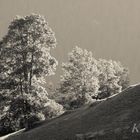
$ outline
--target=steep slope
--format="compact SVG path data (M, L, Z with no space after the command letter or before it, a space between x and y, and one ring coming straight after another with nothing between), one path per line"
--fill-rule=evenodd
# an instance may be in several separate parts
M101 140L121 140L125 139L129 140L136 140L140 139L140 134L135 131L132 133L133 126L135 123L138 124L140 123L140 85L135 85L137 86L130 87L121 93L96 105L93 105L79 109L69 114L62 115L62 116L51 121L39 127L27 132L21 134L17 136L10 137L8 140L85 140L85 138L90 140L96 139Z

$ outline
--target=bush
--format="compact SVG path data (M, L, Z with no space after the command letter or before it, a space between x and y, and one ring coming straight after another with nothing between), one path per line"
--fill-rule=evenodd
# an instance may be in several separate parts
M45 120L45 118L44 114L38 113L40 114L30 114L30 115L27 119L25 124L27 124L25 126L27 130L31 129L35 127L36 127L37 123L43 120Z
M74 93L68 93L67 95L63 96L60 98L59 99L59 103L63 105L63 107L67 110L72 110L80 107L86 104L89 104L93 102L93 101L92 97L88 94L85 93L83 96L80 94L76 96L75 95Z
M54 118L58 116L59 116L64 113L64 111L63 106L57 103L53 100L49 100L48 103L47 102L44 108L43 114L44 114L46 119L49 119Z
M12 126L11 115L9 114L7 114L1 118L0 123L0 136L6 135L6 134L14 132L14 130Z
M39 112L34 105L31 104L30 101L25 98L19 97L17 98L16 98L9 103L9 105L8 109L5 113L1 118L0 123L0 135L2 135L10 133L18 130L24 128L30 129L32 128L34 123L41 120L45 119L45 118L41 111Z

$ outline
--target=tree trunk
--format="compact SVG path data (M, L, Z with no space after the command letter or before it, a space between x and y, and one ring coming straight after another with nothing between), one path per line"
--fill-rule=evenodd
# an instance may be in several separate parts
M20 87L21 95L23 95L22 83L21 76L20 78Z
M29 81L30 79L29 83L30 81L29 86L30 84L30 90L32 85L32 80L33 68L32 70L33 62L33 54L32 52L31 64L30 77Z
M25 86L24 87L25 93L28 93L28 74L27 61L26 63L27 57L27 53L24 53L23 56L23 63L24 61L23 65L24 79L25 84L24 82Z

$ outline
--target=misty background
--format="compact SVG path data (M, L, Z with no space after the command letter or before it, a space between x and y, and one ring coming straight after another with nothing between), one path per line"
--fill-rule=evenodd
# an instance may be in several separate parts
M140 68L139 56L140 50L140 0L0 0L0 39L6 34L8 26L12 19L17 15L25 16L33 13L44 15L50 26L56 34L56 38L58 43L57 47L52 51L52 55L58 60L59 64L57 68L56 75L48 78L48 80L54 82L55 84L59 82L59 77L61 73L61 63L67 61L67 55L72 49L76 45L82 48L92 51L95 57L98 58L112 59L117 61L121 61L123 65L129 68L130 72L130 79L132 84L140 82L140 76L139 72Z

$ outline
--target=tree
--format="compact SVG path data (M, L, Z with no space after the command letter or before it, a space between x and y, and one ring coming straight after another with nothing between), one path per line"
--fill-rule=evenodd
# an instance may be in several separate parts
M57 64L57 62L54 57L53 58L50 54L50 49L56 46L56 40L54 34L48 25L48 24L45 20L45 18L39 15L31 14L33 15L22 17L18 17L11 22L7 35L3 38L2 42L2 46L3 50L1 53L3 53L5 60L4 65L6 62L6 73L8 76L8 78L14 79L14 83L12 84L18 85L21 92L26 92L26 93L30 92L31 88L33 84L33 79L34 77L40 79L45 75L49 75L53 74Z
M127 88L129 84L128 71L125 67L122 66L120 62L113 61L111 60L99 59L98 64L98 68L100 72L99 79L99 83L100 87L99 89L98 98L103 98L108 97L114 94L120 93L123 89Z
M1 90L0 92L2 96L6 96L8 99L8 105L10 106L7 112L8 113L10 112L14 114L16 111L11 110L11 107L21 102L24 106L20 108L19 116L26 116L31 114L29 113L37 113L41 112L41 108L43 108L45 103L48 101L47 95L47 91L42 87L42 83L45 82L44 77L54 74L55 68L56 70L57 63L56 59L50 55L50 49L56 47L56 41L54 33L49 26L44 17L36 14L32 14L24 17L18 17L13 20L9 26L8 33L4 37L0 43L0 58L1 56L0 65L0 82ZM30 108L26 106L29 104ZM17 110L19 109L17 105Z
M87 103L93 102L92 98L98 99L102 99L110 96L114 94L119 93L124 89L128 87L129 84L128 71L125 67L122 66L120 62L109 60L100 59L98 60L93 57L92 53L86 50L82 50L81 48L77 47L76 46L68 56L68 62L62 64L63 75L61 76L60 87L57 92L60 94L59 97L59 102L64 105L67 109L71 109L79 107Z
M113 61L114 68L116 72L115 71L115 75L119 77L119 82L118 83L122 88L122 90L126 89L129 85L130 84L129 73L129 69L125 67L119 62Z
M98 82L98 75L99 75L97 67L97 60L94 59L91 52L89 52L86 50L82 50L81 48L77 47L76 46L68 56L68 61L67 63L63 63L62 67L63 71L64 74L61 76L61 80L59 92L64 94L66 95L65 98L62 99L67 100L68 97L68 103L66 104L69 104L70 108L77 107L87 103L92 100L91 99L92 95L96 96L98 91L99 86Z

